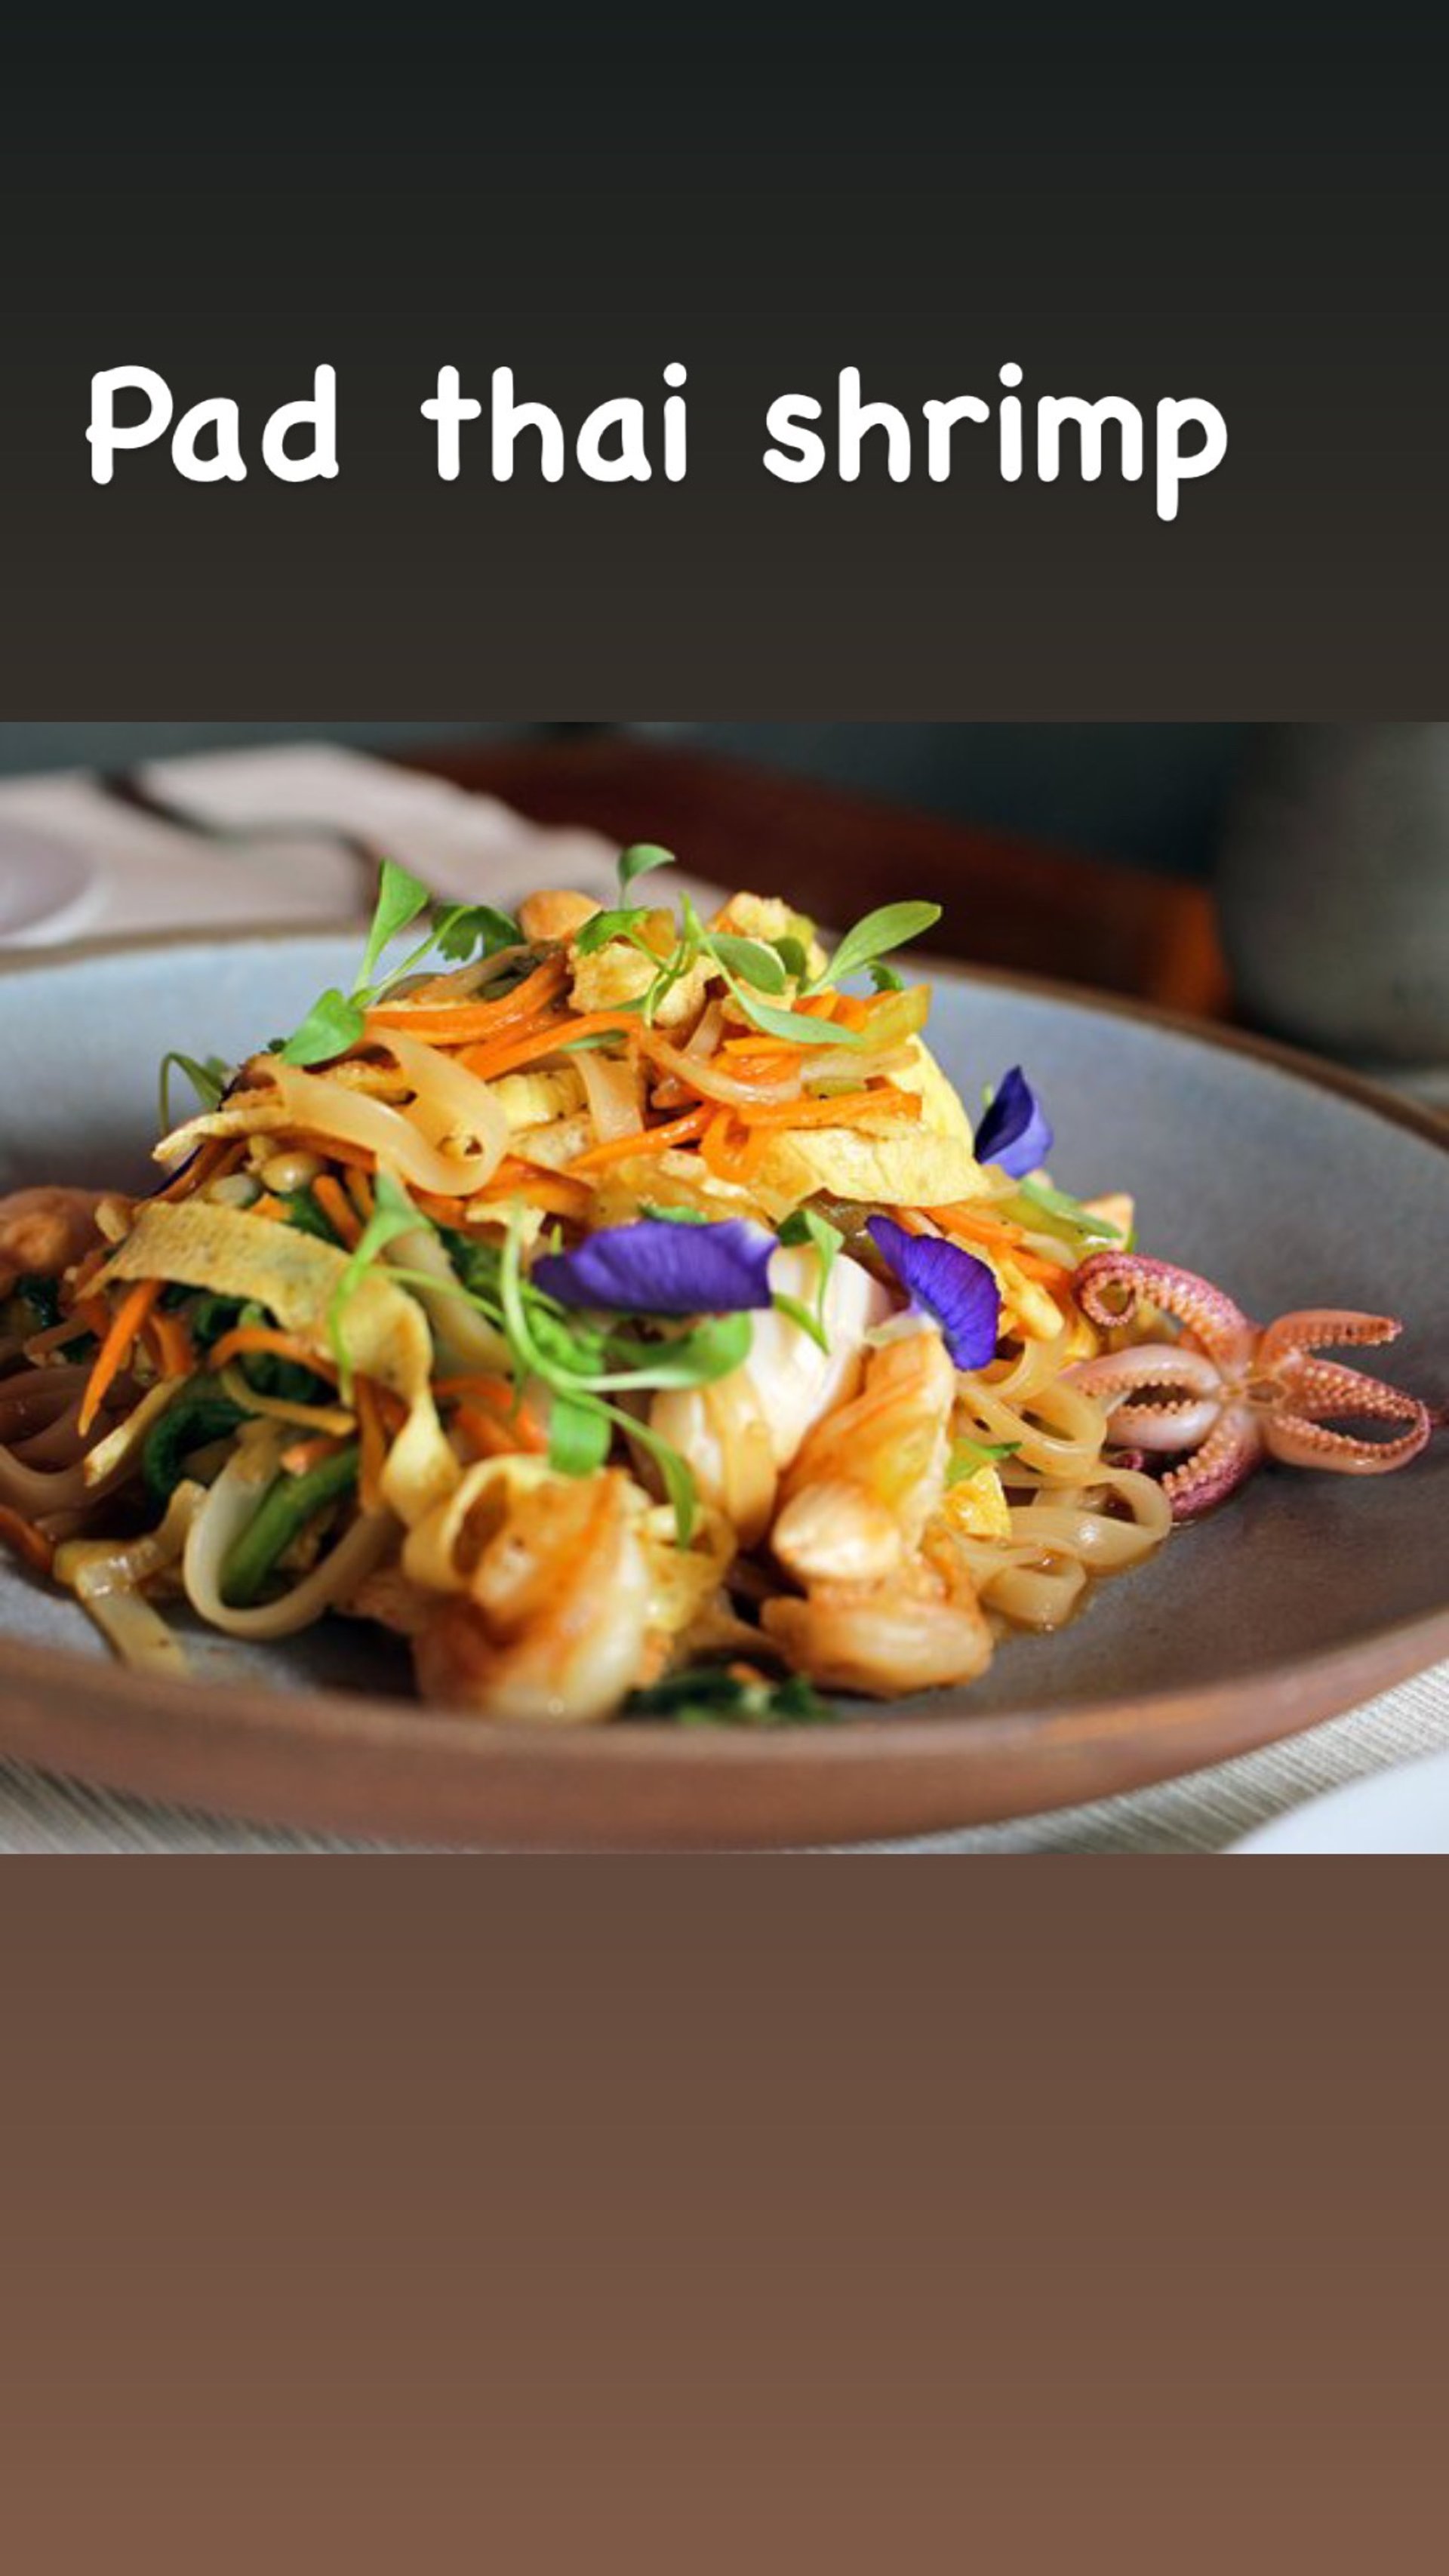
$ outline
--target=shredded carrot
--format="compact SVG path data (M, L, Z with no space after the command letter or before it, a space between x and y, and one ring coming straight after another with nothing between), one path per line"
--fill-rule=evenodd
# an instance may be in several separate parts
M268 1192L252 1203L248 1212L254 1217L272 1222L284 1221L288 1213L282 1202L275 1194Z
M654 1084L650 1093L650 1106L662 1114L679 1113L696 1106L700 1097L698 1090L672 1075L665 1075Z
M106 1331L88 1382L77 1425L83 1438L90 1432L108 1391L129 1360L137 1340L166 1284L160 1280L140 1281L129 1290Z
M234 1172L245 1158L249 1141L244 1138L230 1139L210 1139L203 1143L194 1158L185 1163L169 1184L156 1195L163 1202L184 1199L203 1187Z
M497 1428L503 1425L512 1436L510 1446L540 1455L548 1450L548 1434L529 1407L519 1403L514 1385L501 1375L467 1374L435 1382L434 1393L440 1400L457 1402L466 1410L485 1417Z
M796 1058L802 1059L816 1051L800 1041L776 1038L749 1031L722 1040L720 1052L734 1056L757 1057L775 1064L781 1059Z
M361 1242L363 1227L350 1199L334 1175L323 1173L313 1183L313 1195L319 1208L345 1247L352 1251Z
M1048 1285L1057 1284L1074 1267L1067 1257L1058 1262L1033 1253L1023 1245L1021 1229L1011 1221L989 1217L965 1203L929 1209L926 1213L948 1234L979 1241L1014 1262L1024 1275Z
M381 1497L381 1479L387 1456L388 1444L376 1391L369 1380L359 1378L354 1391L360 1443L359 1496L364 1511L376 1510Z
M153 1353L162 1377L167 1380L187 1377L195 1371L195 1355L190 1333L182 1317L167 1313L158 1306L149 1318L145 1329L147 1342Z
M356 1168L349 1168L345 1175L345 1184L350 1198L365 1226L370 1221L375 1211L375 1199L370 1180L364 1172Z
M768 1135L766 1130L753 1131L738 1125L733 1109L724 1108L715 1110L699 1141L701 1158L713 1177L741 1184L749 1179L767 1147Z
M294 1150L311 1154L321 1160L369 1175L375 1171L376 1158L373 1152L309 1130L299 1129L290 1133L289 1142Z
M471 1205L490 1205L514 1197L523 1197L531 1208L568 1218L581 1218L588 1213L592 1195L583 1184L572 1181L566 1173L549 1172L523 1161L507 1158L484 1189L477 1194Z
M638 1014L602 1010L591 1014L571 1015L552 1012L530 1025L488 1044L469 1047L462 1057L465 1068L479 1078L490 1079L520 1068L580 1038L616 1032L627 1036L639 1028Z
M107 1242L96 1246L67 1274L73 1306L77 1306L112 1257L112 1246Z
M561 954L548 959L509 994L494 1002L432 1006L399 1004L375 1009L367 1014L367 1033L403 1032L437 1045L458 1046L481 1043L533 1019L546 1001L561 991L568 975L568 960Z
M466 1404L458 1406L454 1419L456 1429L462 1433L477 1459L520 1454L523 1444L514 1437L509 1428L492 1416Z
M921 1095L884 1086L823 1098L814 1097L779 1103L741 1103L736 1114L747 1126L774 1129L869 1126L876 1119L915 1121L921 1117L923 1106Z
M222 1336L214 1346L210 1356L210 1366L219 1372L233 1360L247 1355L270 1355L292 1362L333 1383L337 1380L338 1372L332 1361L320 1357L299 1337L276 1328L262 1325L241 1325Z
M52 1573L55 1550L54 1543L19 1512L0 1504L0 1541L6 1544L36 1573L48 1578Z
M596 1171L618 1162L654 1155L698 1141L715 1114L709 1106L695 1108L683 1116L658 1126L598 1143L574 1158L567 1168L570 1175Z

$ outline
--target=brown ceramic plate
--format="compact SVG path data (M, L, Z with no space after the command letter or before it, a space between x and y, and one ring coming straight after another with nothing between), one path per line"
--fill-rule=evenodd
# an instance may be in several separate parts
M1082 1618L1054 1638L1015 1640L972 1692L848 1714L840 1724L769 1733L627 1724L558 1735L500 1728L418 1708L386 1643L341 1621L284 1656L198 1641L195 1683L165 1686L113 1668L74 1606L46 1594L0 1558L0 1751L125 1790L246 1817L379 1837L522 1847L732 1846L870 1839L986 1821L1130 1788L1225 1758L1347 1709L1449 1653L1449 1441L1407 1472L1379 1481L1265 1474L1232 1509L1173 1540L1157 1561L1096 1593ZM1321 1301L1397 1312L1408 1326L1392 1372L1439 1404L1449 1398L1449 1325L1442 1271L1449 1238L1449 1127L1303 1058L1086 996L997 977L941 974L932 1036L967 1098L1019 1059L1049 1102L1059 1130L1053 1168L1069 1188L1134 1188L1144 1243L1217 1277L1256 1313ZM0 1190L43 1176L123 1182L143 1169L161 1048L237 1054L286 1024L349 963L352 938L256 936L75 950L0 970Z

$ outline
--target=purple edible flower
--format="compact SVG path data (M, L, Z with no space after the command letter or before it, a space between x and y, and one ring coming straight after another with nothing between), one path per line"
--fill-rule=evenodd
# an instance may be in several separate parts
M1011 1178L1022 1179L1042 1164L1054 1141L1054 1131L1020 1066L1007 1071L977 1129L974 1146L979 1162L998 1164Z
M773 1299L767 1272L776 1244L773 1235L740 1219L697 1224L645 1218L592 1233L573 1251L547 1255L532 1265L531 1283L566 1307L610 1309L635 1314L700 1315L769 1308Z
M876 1216L868 1220L867 1231L909 1297L911 1306L937 1324L954 1365L961 1370L983 1369L996 1356L1001 1300L996 1278L987 1264L945 1239L913 1235L889 1218Z

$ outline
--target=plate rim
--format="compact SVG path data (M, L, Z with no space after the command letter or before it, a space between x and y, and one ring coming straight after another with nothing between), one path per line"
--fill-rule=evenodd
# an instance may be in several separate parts
M1441 1606L1375 1627L1319 1655L1291 1655L1214 1683L1152 1693L1034 1701L1007 1711L974 1713L965 1692L919 1716L857 1715L847 1726L762 1733L725 1729L669 1730L640 1723L553 1730L475 1723L405 1701L252 1682L150 1678L62 1649L0 1638L0 1754L172 1804L384 1839L403 1838L501 1842L509 1848L735 1848L841 1840L868 1841L960 1823L967 1804L976 1820L1047 1811L1194 1770L1302 1731L1449 1657L1449 1584ZM1449 1121L1364 1077L1285 1043L1077 984L934 956L932 966L945 975L1137 1022L1231 1055L1246 1056L1399 1125L1449 1156ZM0 981L134 955L324 940L357 929L353 918L101 936L0 956ZM669 1815L674 1790L704 1773L734 1792L718 1813ZM952 1800L950 1782L967 1745L999 1781L985 1803ZM338 1754L366 1755L356 1793L339 1771ZM220 1741L225 1754L220 1800L206 1768ZM772 1781L791 1793L763 1818L757 1811ZM459 1783L482 1793L458 1808ZM1112 1757L1126 1743L1138 1749L1124 1764ZM123 1734L116 1717L142 1721Z

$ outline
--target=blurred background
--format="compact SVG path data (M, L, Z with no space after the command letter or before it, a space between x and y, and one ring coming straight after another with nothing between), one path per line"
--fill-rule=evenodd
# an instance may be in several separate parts
M943 903L942 945L975 964L1053 977L1292 1039L1436 1099L1449 1099L1449 725L786 723L538 724L296 721L0 723L0 942L27 944L100 932L336 912L363 897L356 862L370 842L504 894L510 866L542 864L537 829L563 834L557 864L588 872L608 842L662 840L703 880L786 891L828 923L905 892Z
M1238 725L761 723L638 726L624 729L660 741L692 741L740 758L893 798L960 820L1020 831L1169 874L1192 877L1207 874L1250 727ZM0 774L77 767L125 766L200 750L292 739L327 739L387 753L436 744L483 745L519 737L519 727L396 722L94 723L0 723ZM541 726L525 729L535 735L575 734L590 728Z

